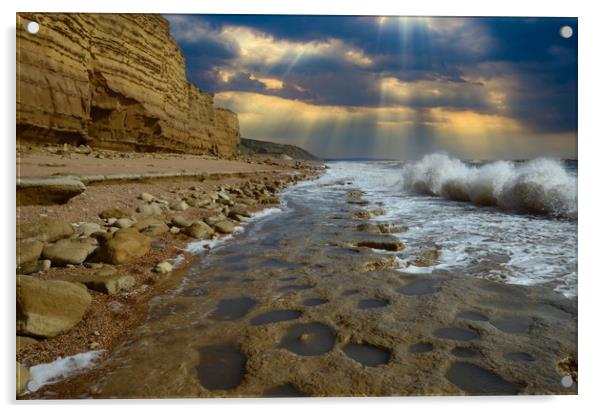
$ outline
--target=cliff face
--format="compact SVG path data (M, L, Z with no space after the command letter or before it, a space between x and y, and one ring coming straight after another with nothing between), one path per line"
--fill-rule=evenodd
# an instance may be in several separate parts
M174 39L169 35L169 22L160 15L120 14L79 14L21 13L17 16L17 140L24 142L86 143L95 147L123 150L207 153L224 156L234 155L239 141L239 129L237 115L229 110L214 108L212 95L203 93L186 80L184 58ZM40 23L38 34L30 34L24 28L28 20Z

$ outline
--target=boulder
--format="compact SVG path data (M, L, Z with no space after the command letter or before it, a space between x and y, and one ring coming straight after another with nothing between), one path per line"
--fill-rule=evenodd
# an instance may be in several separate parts
M48 218L39 222L31 224L23 224L17 225L17 240L26 239L34 239L45 242L52 242L72 235L74 231L71 225L63 220Z
M65 275L59 278L62 280L85 285L88 289L111 295L123 291L129 291L135 284L135 280L133 276L125 274L114 273L105 275L100 271L93 274L75 275Z
M16 362L16 395L19 396L23 394L27 391L27 384L31 377L29 370L18 362Z
M16 338L16 352L17 354L23 349L31 345L38 343L38 340L35 339L31 337L17 335Z
M125 218L131 218L132 214L131 212L122 210L120 209L113 208L109 208L104 210L99 214L100 218L105 219L116 218L114 219Z
M72 198L84 192L86 188L84 184L79 179L72 177L46 177L42 178L23 178L17 179L17 205L41 205L64 204Z
M98 231L91 234L90 237L96 239L99 245L102 245L112 238L113 234L111 232L105 231Z
M165 223L161 222L162 223L152 224L141 231L141 233L147 236L152 237L163 234L169 231L169 228Z
M220 213L221 214L211 216L204 218L205 223L209 224L208 225L212 226L219 222L226 220L226 216Z
M91 223L85 222L86 223L81 223L77 228L77 232L82 235L87 236L89 236L94 233L102 230L102 228L99 224L95 223Z
M180 215L175 215L171 220L171 224L177 227L182 228L189 227L193 222L187 219Z
M44 248L42 254L44 258L48 259L56 266L64 266L69 264L76 265L82 264L90 254L92 254L97 247L98 241L94 238L70 238L66 239L62 239L53 244L47 244Z
M358 247L366 247L374 249L378 249L390 251L400 251L404 249L405 245L400 241L393 239L384 239L380 240L367 240L359 241L357 244Z
M247 209L246 205L242 204L236 204L229 209L229 214L235 214L240 215L244 217L251 217L251 213Z
M185 234L191 237L198 239L210 239L215 232L210 226L205 223L201 221L198 221L193 223L189 226L182 229L181 231Z
M131 219L127 218L119 218L113 225L119 228L128 228L135 224L135 221Z
M150 238L140 233L134 228L129 228L125 229L121 229L115 232L112 238L99 248L94 258L97 261L118 265L128 263L145 255L150 250Z
M226 220L215 223L213 227L217 232L225 234L229 234L233 232L235 228L235 226L232 221Z
M19 266L26 262L37 261L41 254L44 246L43 242L33 239L29 239L27 240L21 240L17 241L16 249L17 251L17 266Z
M189 205L184 201L176 201L172 203L171 202L170 207L171 209L177 211L183 211L189 208Z
M46 281L24 276L17 276L16 302L17 306L17 333L39 337L53 337L68 331L81 321L91 304L92 298L85 287L65 281L57 280Z
M144 215L160 215L164 212L160 205L156 203L151 203L153 204L146 204L138 207L137 210L140 213Z

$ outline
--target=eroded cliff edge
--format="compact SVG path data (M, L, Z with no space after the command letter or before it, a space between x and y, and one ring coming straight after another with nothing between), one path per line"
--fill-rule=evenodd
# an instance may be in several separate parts
M93 147L121 150L181 152L229 157L235 155L239 141L239 127L237 115L226 109L215 108L212 95L200 91L186 80L184 57L174 38L169 34L169 22L160 15L144 14L108 14L18 13L17 18L17 141L21 143L59 143L88 144ZM24 29L28 21L37 21L41 27L37 34L30 34Z

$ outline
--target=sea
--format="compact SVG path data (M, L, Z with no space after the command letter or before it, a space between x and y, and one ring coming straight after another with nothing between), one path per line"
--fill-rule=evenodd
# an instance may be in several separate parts
M408 227L407 232L396 234L407 247L399 256L401 271L419 273L442 271L498 280L514 284L548 284L567 297L577 297L577 242L578 231L577 190L578 160L559 160L543 158L523 161L463 161L444 154L430 154L418 161L399 161L339 160L327 162L327 172L319 181L303 184L288 191L288 196L294 196L295 191L307 191L306 198L313 196L324 199L324 191L337 191L338 187L321 184L342 181L364 192L364 198L385 210L385 214L372 219ZM411 264L412 259L426 244L440 249L442 254L436 265L429 267L416 267Z

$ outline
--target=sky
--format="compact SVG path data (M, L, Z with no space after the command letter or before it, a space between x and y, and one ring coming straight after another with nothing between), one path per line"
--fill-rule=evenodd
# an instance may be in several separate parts
M297 145L323 158L361 158L416 159L433 152L445 152L462 159L523 159L541 156L568 158L577 158L577 18L520 18L353 16L252 15L169 15L170 30L184 53L188 79L201 90L215 94L215 104L238 112L242 137ZM567 39L559 33L564 26L572 27L573 35Z

